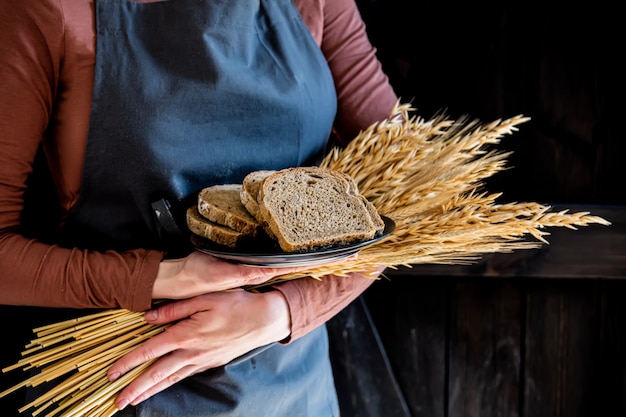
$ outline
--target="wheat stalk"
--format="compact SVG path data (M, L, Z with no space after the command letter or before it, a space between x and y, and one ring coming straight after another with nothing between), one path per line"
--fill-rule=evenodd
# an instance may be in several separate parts
M518 130L517 126L530 118L519 116L486 124L464 118L457 121L438 115L429 120L411 116L411 105L398 103L389 118L364 130L343 149L334 148L320 165L344 172L354 178L362 194L372 202L380 213L393 219L397 225L394 233L377 243L362 249L357 259L328 266L313 267L308 271L279 276L264 285L309 277L320 279L329 274L344 276L357 271L376 278L378 267L412 266L418 264L471 264L485 254L535 248L546 243L547 227L564 227L572 229L591 224L609 225L609 221L586 212L572 213L566 211L552 212L551 207L531 202L499 204L497 200L502 195L481 191L485 179L505 169L508 153L491 149L501 138ZM113 362L145 340L165 330L168 326L151 325L145 322L142 314L123 310L111 310L56 324L34 330L38 337L25 347L24 359L4 370L39 368L40 373L1 393L0 398L20 388L34 386L69 375L64 381L19 411L34 408L34 416L51 409L46 416L74 417L84 416L110 417L117 411L113 403L115 396L150 364L145 364L111 384L106 377L106 371Z
M37 386L61 378L66 377L62 382L33 401L20 408L21 413L34 407L33 417L47 411L46 417L60 415L65 417L94 416L110 417L117 411L113 403L116 394L126 386L150 364L145 364L113 383L108 382L106 373L111 364L147 339L165 330L168 326L155 326L146 322L143 318L143 314L122 309L114 309L38 328L33 330L37 338L26 345L26 350L21 354L25 357L13 365L3 369L3 373L18 368L26 370L36 368L40 369L39 373L0 393L0 398L21 388Z

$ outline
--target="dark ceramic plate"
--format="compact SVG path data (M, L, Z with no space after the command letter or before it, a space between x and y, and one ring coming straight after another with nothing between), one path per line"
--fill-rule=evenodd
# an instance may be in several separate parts
M207 239L194 235L191 238L192 243L197 250L217 257L235 262L252 266L280 267L295 266L306 266L319 264L342 259L351 255L370 245L375 243L390 235L394 231L396 226L393 220L385 216L381 216L386 226L382 234L370 240L348 245L323 249L316 251L301 253L291 253L283 252L274 241L269 242L265 240L258 242L245 248L232 249L215 243Z

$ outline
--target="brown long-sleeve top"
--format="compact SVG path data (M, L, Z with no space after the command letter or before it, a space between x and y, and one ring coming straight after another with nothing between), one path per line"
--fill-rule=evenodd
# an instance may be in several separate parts
M90 111L95 59L94 0L3 0L0 4L0 153L0 304L80 308L124 308L142 312L150 307L152 288L160 262L165 254L159 251L138 249L125 252L97 252L67 249L26 238L20 232L25 189L38 146L42 141L63 211L67 212L78 199ZM348 139L372 123L388 116L397 99L375 56L375 50L369 42L354 0L293 0L328 62L337 89L338 111L335 128L341 138ZM277 288L286 296L292 316L292 341L326 321L362 293L372 280L355 276L350 278L328 277L322 280L302 279L281 284Z

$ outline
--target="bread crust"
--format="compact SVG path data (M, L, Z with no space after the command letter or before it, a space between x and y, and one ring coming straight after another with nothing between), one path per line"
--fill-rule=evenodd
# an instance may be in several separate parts
M298 167L285 169L269 175L261 184L258 199L260 214L267 222L270 229L276 238L282 250L286 252L302 252L316 249L349 244L371 239L377 232L377 228L372 220L370 212L350 178L328 169L317 167Z
M240 198L242 203L251 215L257 219L260 223L261 221L257 199L260 186L263 180L276 171L274 170L257 170L259 171L254 171L245 176L242 182L242 186Z
M276 170L258 170L250 173L243 178L240 196L241 202L247 210L257 221L261 226L267 235L272 239L276 239L267 222L260 213L258 201L258 195L261 184L268 176L276 172Z
M242 184L224 184L207 187L201 190L198 195L198 210L200 215L213 222L228 227L251 237L257 236L261 230L261 226L254 216L250 214L241 201Z
M189 230L194 234L210 240L216 243L232 248L236 248L245 242L250 239L250 237L233 229L226 227L210 221L201 215L198 210L197 205L195 205L188 208L186 214L186 220Z

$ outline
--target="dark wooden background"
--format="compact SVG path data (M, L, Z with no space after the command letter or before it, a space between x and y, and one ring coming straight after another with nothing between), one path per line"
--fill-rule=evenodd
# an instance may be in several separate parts
M626 143L622 127L625 110L624 99L623 26L619 10L590 4L567 4L567 8L511 3L484 5L401 0L358 0L368 31L397 92L426 118L443 111L455 119L465 115L487 122L520 114L531 117L515 134L503 140L502 149L514 151L509 164L513 168L491 179L486 188L503 192L503 200L540 202L591 211L613 222L612 227L592 226L578 230L554 230L548 247L520 253L489 256L471 267L418 266L388 273L389 280L377 281L368 292L330 323L331 347L344 417L510 417L539 417L626 416L626 227L626 192L622 178ZM14 310L0 309L4 332L1 365L13 364L30 333ZM17 395L0 401L1 416L7 415L24 401ZM1 389L18 377L4 374Z
M470 267L424 265L388 272L388 279L377 282L359 299L330 324L337 382L345 416L386 417L526 416L539 417L626 416L626 189L622 177L626 148L624 91L623 30L616 10L585 5L562 8L534 7L517 3L493 5L426 3L403 0L359 0L371 38L397 92L426 118L443 111L453 118L469 116L486 122L521 114L532 118L500 145L514 152L508 163L512 169L489 180L488 191L503 191L502 201L535 201L574 211L590 211L614 223L610 226L592 226L576 230L551 230L550 245L534 250L488 256Z

